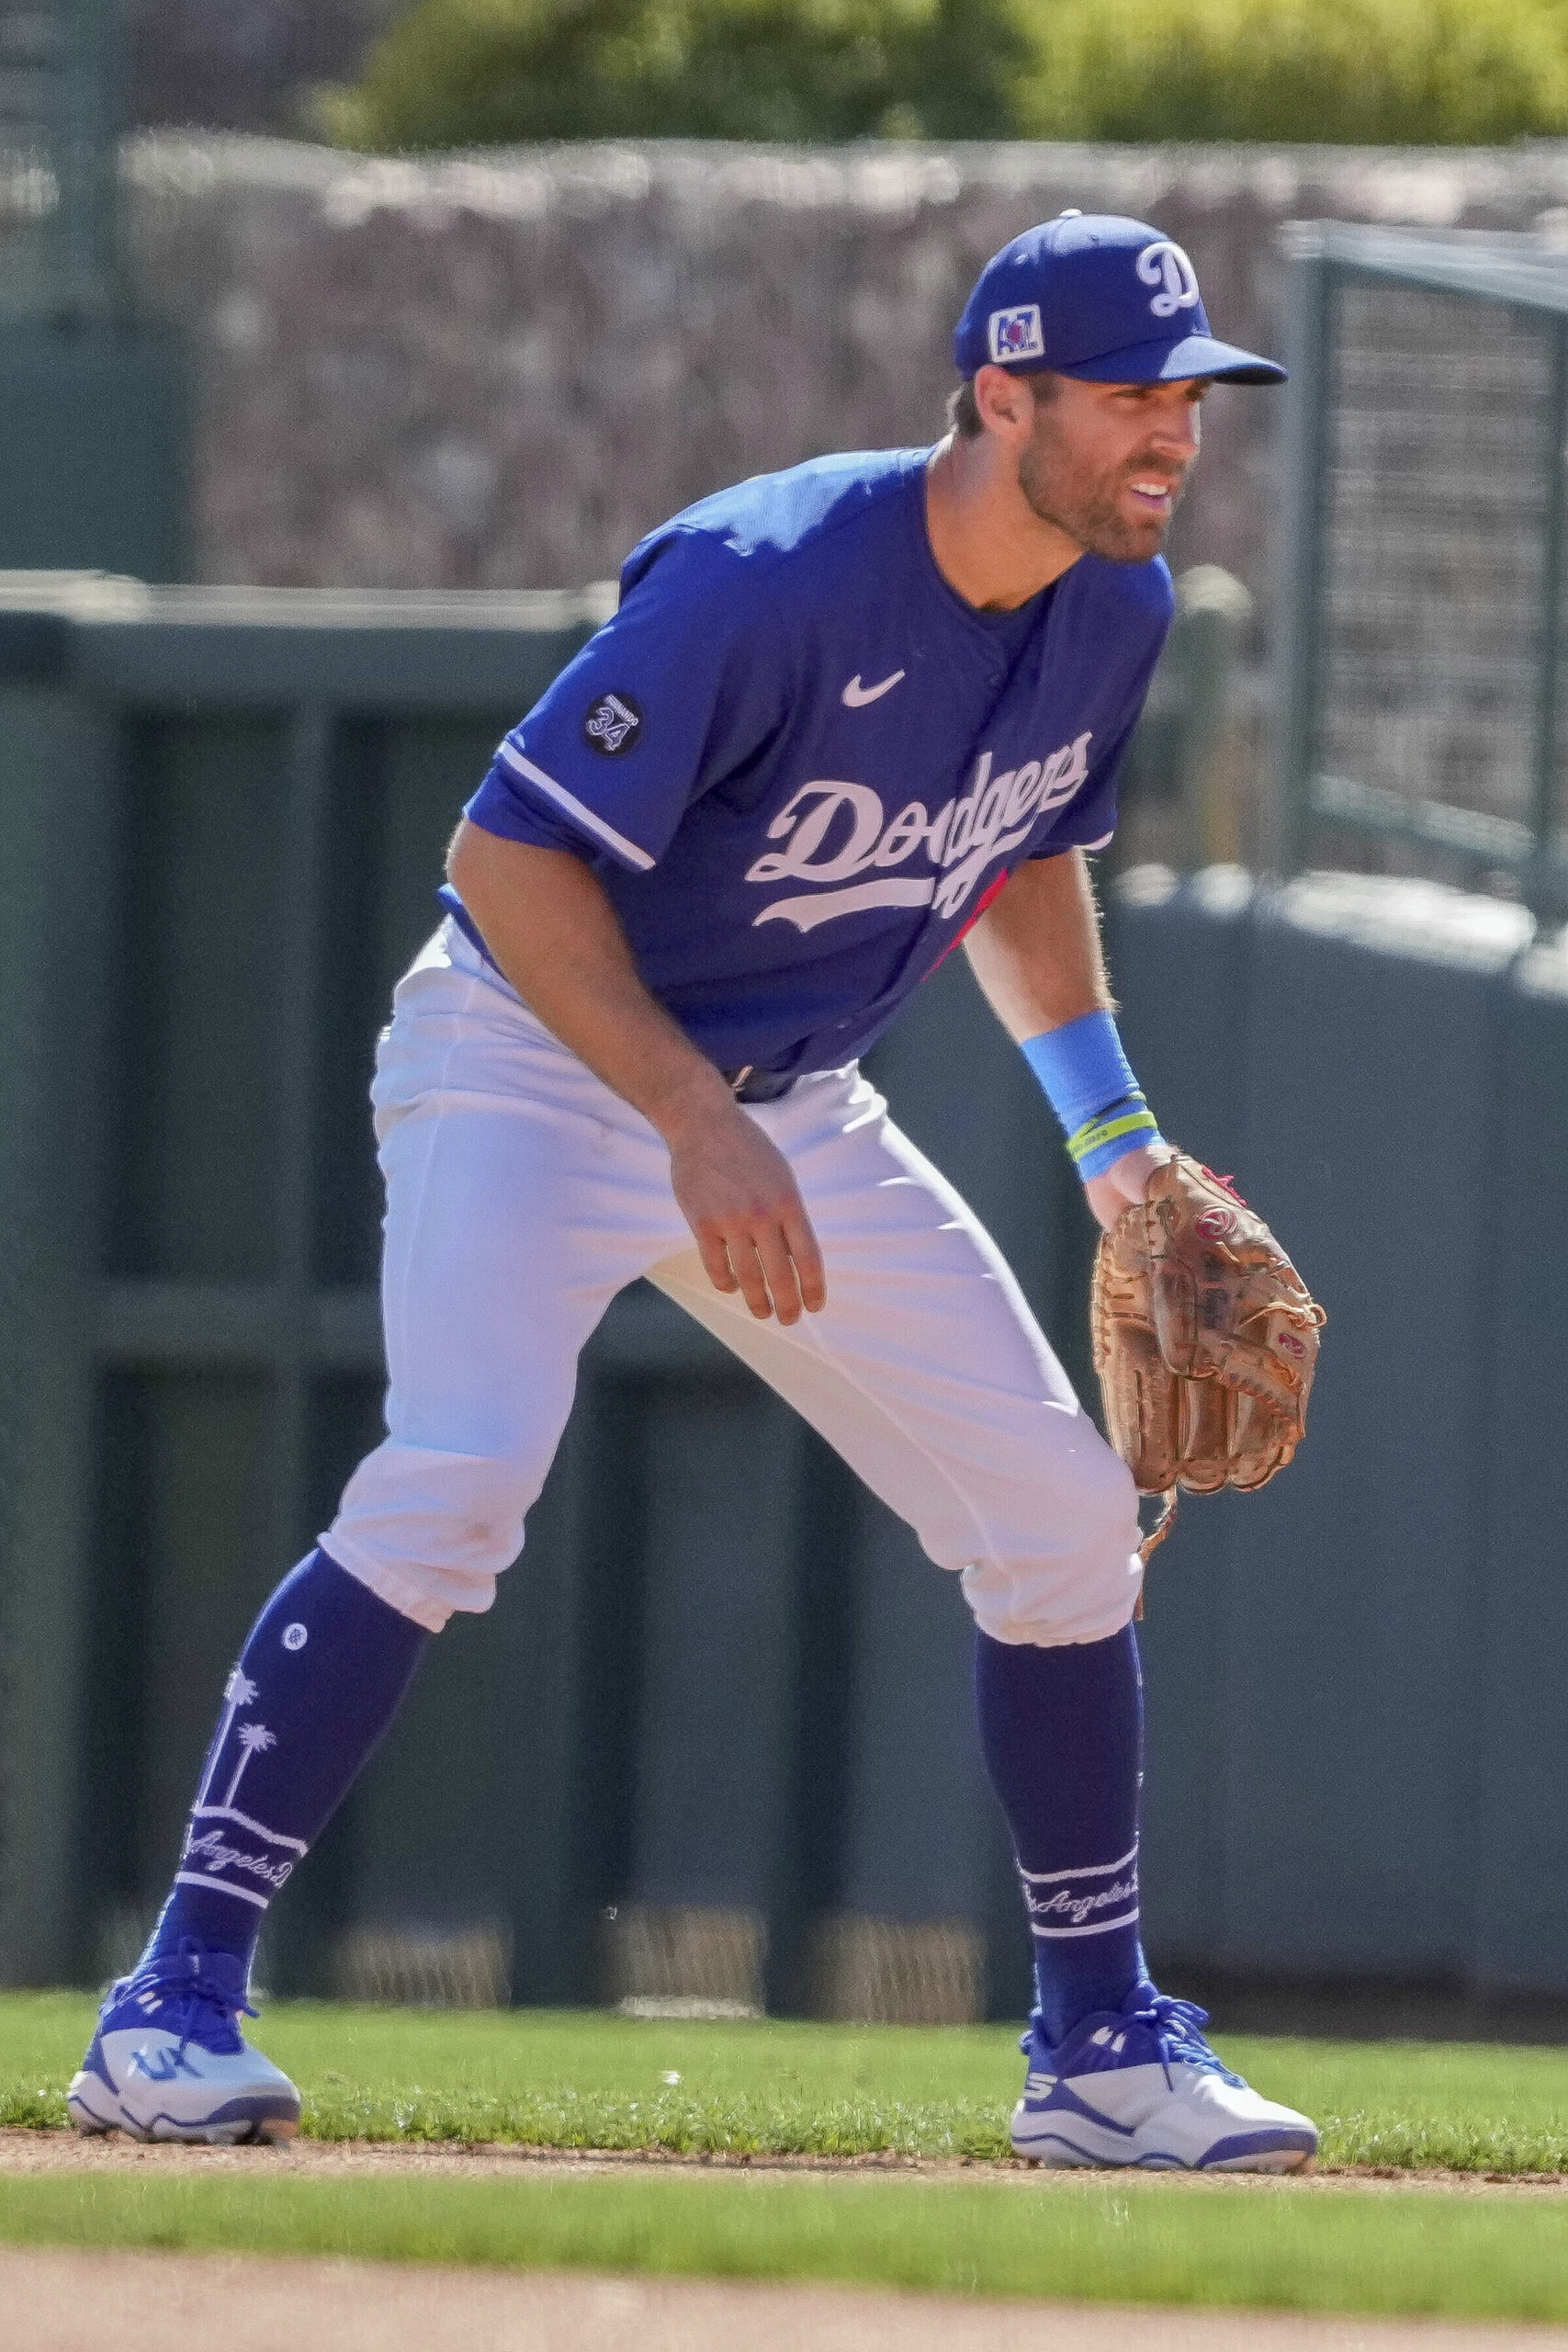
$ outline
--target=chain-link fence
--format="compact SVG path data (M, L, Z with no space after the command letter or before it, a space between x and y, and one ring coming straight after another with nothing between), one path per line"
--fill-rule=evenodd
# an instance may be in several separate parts
M1432 233L1328 224L1293 232L1285 628L1274 857L1284 872L1310 863L1374 866L1518 894L1541 914L1568 912L1559 681L1563 631L1564 434L1568 431L1568 251L1545 235Z

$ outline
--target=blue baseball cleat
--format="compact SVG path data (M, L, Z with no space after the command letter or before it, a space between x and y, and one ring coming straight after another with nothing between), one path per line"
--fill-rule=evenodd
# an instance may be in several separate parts
M1043 2165L1238 2170L1280 2173L1300 2169L1315 2156L1319 2134L1308 2117L1263 2098L1223 2064L1202 2034L1208 2014L1192 2004L1157 1994L1147 1984L1134 1989L1119 2011L1095 2011L1078 2022L1054 2051L1034 2024L1021 2041L1030 2066L1023 2095L1013 2113L1010 2139L1017 2153Z
M243 1964L230 1954L206 1951L187 1938L177 1955L164 1956L114 1984L105 2001L93 2041L67 2091L67 2109L78 2131L91 2134L120 2130L139 2140L186 2141L228 2144L291 2137L298 2128L301 2098L295 2086L266 2058L245 2044L237 2020L257 2014L248 2006Z

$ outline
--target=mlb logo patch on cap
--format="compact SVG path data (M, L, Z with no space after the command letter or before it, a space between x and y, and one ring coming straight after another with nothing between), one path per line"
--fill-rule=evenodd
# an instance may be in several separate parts
M1044 357L1044 345L1040 305L1031 303L992 312L988 321L990 356L995 364L1010 363Z

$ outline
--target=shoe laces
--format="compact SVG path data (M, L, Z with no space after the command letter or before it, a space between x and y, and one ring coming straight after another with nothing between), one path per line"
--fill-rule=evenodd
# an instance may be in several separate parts
M179 2028L178 2055L194 2041L216 2054L232 2054L243 2046L238 2025L240 2017L254 2018L259 2014L234 1982L228 1982L209 1963L230 1955L210 1954L193 1938L183 1939L177 1953L160 1955L114 1989L117 2002L130 1997L149 2009L154 2005L170 2013L164 2022Z
M1179 2064L1201 2071L1215 2073L1231 2086L1244 2086L1241 2078L1225 2066L1207 2041L1202 2030L1209 2021L1209 2013L1194 2003L1155 1992L1151 1988L1146 1998L1139 1998L1137 2007L1124 2012L1129 2022L1144 2028L1153 2039L1169 2087L1172 2064Z

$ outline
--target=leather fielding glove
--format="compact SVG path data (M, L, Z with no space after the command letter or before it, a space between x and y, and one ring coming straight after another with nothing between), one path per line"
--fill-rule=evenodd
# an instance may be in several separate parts
M1091 1292L1092 1347L1111 1441L1130 1468L1140 1493L1165 1497L1167 1510L1142 1548L1145 1559L1172 1524L1179 1488L1197 1493L1259 1488L1290 1462L1303 1436L1325 1314L1265 1224L1224 1181L1184 1154L1154 1169L1143 1201L1131 1205L1099 1242Z

